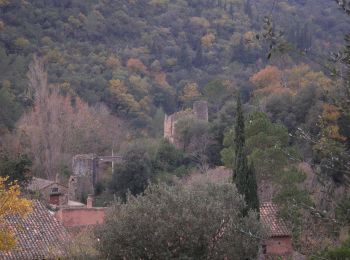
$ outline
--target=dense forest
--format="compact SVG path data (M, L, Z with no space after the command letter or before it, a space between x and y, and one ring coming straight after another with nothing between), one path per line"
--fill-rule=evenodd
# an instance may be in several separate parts
M164 201L183 201L184 207L194 207L190 202L191 193L200 190L199 200L207 198L216 192L215 198L222 201L222 207L228 207L228 195L245 194L246 203L237 198L227 211L246 226L263 233L257 226L254 210L258 210L258 201L273 201L280 206L280 215L292 227L294 247L303 254L318 259L336 259L338 253L350 257L348 234L350 202L349 192L350 176L350 9L347 1L317 0L117 0L32 0L0 0L0 176L7 176L25 186L32 176L67 181L72 171L70 162L75 154L109 154L113 152L124 155L125 163L116 167L113 173L105 173L96 187L96 192L106 204L113 196L121 198L120 207L128 200L120 220L130 225L128 216L146 209L136 207L142 203L153 208L154 192L164 197ZM210 122L203 122L186 115L175 125L181 148L163 139L163 117L181 110L185 115L198 100L207 100ZM228 171L233 174L237 189L225 186L202 186L191 189L176 186L196 174L208 175L211 171ZM256 241L243 241L247 253L237 254L237 248L231 248L230 254L251 259L255 258ZM102 235L107 247L100 249L104 257L112 248L115 257L122 257L111 241ZM117 225L111 216L103 230L106 234L110 226ZM235 207L251 212L236 215ZM144 192L152 199L133 197ZM120 236L131 236L120 226ZM125 253L124 257L137 260L137 256ZM240 182L242 174L250 177ZM157 188L149 183L161 184ZM222 187L227 194L220 193Z

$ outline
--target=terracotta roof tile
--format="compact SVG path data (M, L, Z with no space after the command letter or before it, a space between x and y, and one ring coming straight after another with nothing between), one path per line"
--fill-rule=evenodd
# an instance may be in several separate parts
M0 252L0 259L24 259L48 259L60 257L65 255L65 250L64 243L69 240L69 236L66 230L44 206L39 201L35 200L33 203L33 211L24 218L22 218L15 216L7 217L5 221L15 233L17 240L17 244L15 248L7 252Z
M270 237L288 236L292 235L288 228L286 223L281 219L277 217L278 211L278 206L275 204L271 202L265 202L260 204L260 218L263 225L267 228L268 228Z

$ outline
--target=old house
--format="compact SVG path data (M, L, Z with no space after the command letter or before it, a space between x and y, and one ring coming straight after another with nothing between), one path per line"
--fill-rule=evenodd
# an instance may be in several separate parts
M57 182L44 179L35 177L34 176L27 188L30 191L39 193L46 202L50 204L59 206L64 205L68 203L68 187L65 186Z
M0 259L8 260L17 259L15 260L38 259L56 259L66 257L66 243L69 242L70 236L63 226L43 204L36 200L33 200L33 211L24 218L16 216L10 216L5 219L6 223L15 234L17 241L15 248L6 252L0 252Z
M292 235L286 223L282 219L278 217L278 206L271 202L265 202L260 204L260 219L263 225L268 231L268 238L262 244L261 253L259 259L291 259L295 260L300 259L305 259L302 255L294 251L292 243Z

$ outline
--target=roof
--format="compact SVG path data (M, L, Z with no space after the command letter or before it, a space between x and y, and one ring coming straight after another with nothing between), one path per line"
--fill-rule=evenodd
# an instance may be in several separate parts
M65 255L66 248L63 244L69 240L69 236L66 230L60 222L38 201L34 199L33 204L33 211L24 218L16 216L7 217L5 221L13 231L17 239L17 244L15 248L7 252L0 252L0 259L24 259L40 259L57 258Z
M265 202L260 204L260 218L263 225L267 228L268 228L270 238L271 237L275 237L288 236L292 235L288 228L286 222L281 219L278 216L278 206L275 204L271 202Z
M49 186L53 184L57 184L61 186L65 186L56 182L49 180L36 177L33 177L30 183L28 184L27 189L34 191L42 190L44 188Z

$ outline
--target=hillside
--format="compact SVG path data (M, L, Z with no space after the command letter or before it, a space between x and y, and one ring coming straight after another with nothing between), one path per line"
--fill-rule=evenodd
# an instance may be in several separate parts
M104 102L116 113L134 121L135 126L144 127L150 124L156 109L162 107L165 112L172 112L184 106L186 96L190 95L188 85L194 83L199 92L203 93L204 87L211 81L217 79L224 80L232 87L246 89L249 85L248 80L252 73L260 69L268 62L266 58L267 49L265 43L254 41L255 35L263 30L264 16L272 15L276 25L284 31L288 40L302 50L307 49L318 55L328 55L327 49L341 46L343 41L342 34L350 27L334 4L327 0L317 1L291 1L275 4L271 1L125 1L27 1L14 0L2 2L1 7L0 48L1 86L10 86L19 110L8 118L1 119L3 125L11 127L20 114L21 109L30 106L31 98L26 95L26 70L33 53L43 57L47 65L50 82L59 84L62 92L77 95L90 104ZM301 57L293 57L294 62L300 61Z
M157 189L166 197L168 193L180 202L173 209L181 208L182 198L190 210L195 204L192 194L197 194L199 199L208 199L208 194L218 197L212 203L225 199L229 203L229 195L217 191L224 187L237 201L232 210L242 211L235 218L252 224L260 235L258 216L259 202L271 206L289 226L294 249L304 255L328 257L338 247L350 251L348 244L341 244L348 236L350 201L350 13L343 1L320 0L36 0L0 0L0 175L4 183L17 180L23 190L33 176L56 181L66 186L75 174L71 158L92 158L93 180L87 180L90 193L95 193L100 205L109 205L118 199L118 205L125 205L125 221L143 222L146 231L147 224L132 214L133 204L143 200L153 206L164 203L152 190ZM221 185L185 188L183 184L217 171L225 173L225 177L210 175ZM121 163L105 164L97 171L98 159L111 154L120 158ZM263 240L258 236L252 243L245 241L247 252ZM84 201L88 194L85 189L74 199ZM206 206L203 202L197 210L205 211ZM192 220L208 221L209 216ZM199 118L196 103L203 114ZM113 241L105 237L113 250ZM119 255L122 245L114 254ZM196 253L189 250L188 257Z

